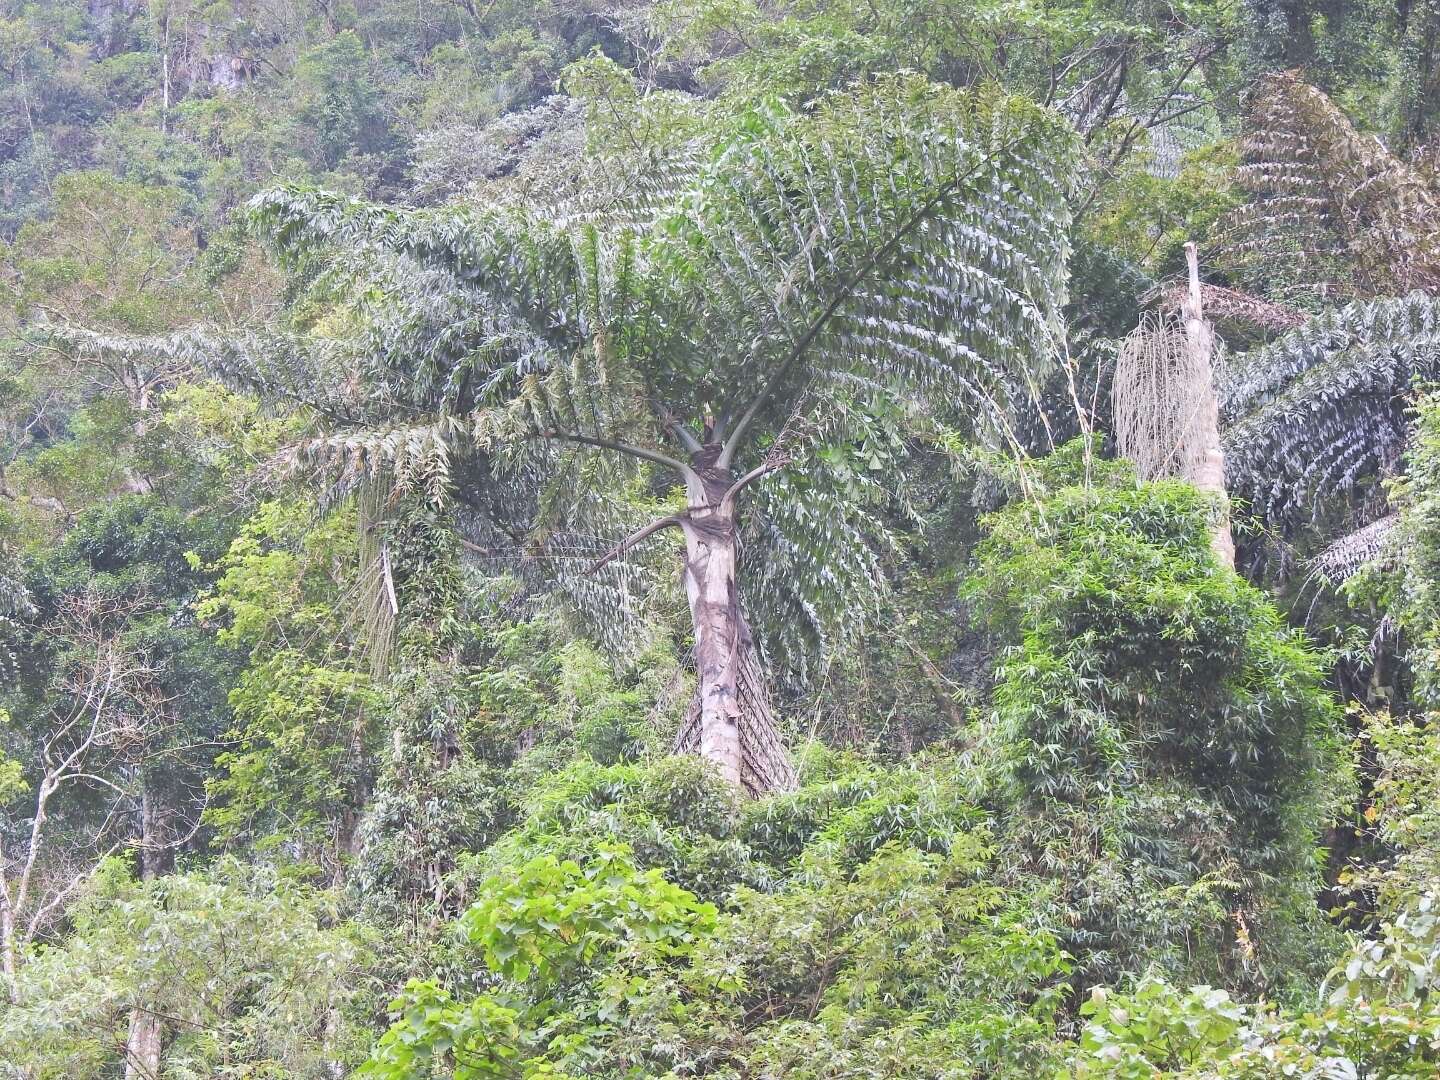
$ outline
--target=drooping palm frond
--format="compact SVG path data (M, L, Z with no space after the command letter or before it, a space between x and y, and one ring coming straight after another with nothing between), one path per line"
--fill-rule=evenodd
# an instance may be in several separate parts
M798 776L770 711L769 694L764 672L760 667L754 649L745 649L741 657L738 693L742 705L739 723L743 749L740 780L742 787L752 795L792 791L797 787ZM677 753L694 753L701 749L702 720L697 698L687 710L676 738L675 749Z
M1242 164L1237 177L1250 199L1222 228L1222 258L1275 289L1329 296L1392 294L1440 284L1440 197L1422 175L1373 136L1359 133L1346 115L1320 90L1303 81L1295 71L1269 74L1257 82L1248 102Z
M1306 321L1306 315L1297 309L1237 290L1209 283L1201 283L1202 306L1207 319L1218 325L1235 327L1245 331L1260 330L1277 334L1294 328ZM1184 302L1187 290L1184 281L1165 284L1141 298L1144 303L1156 303L1161 311L1179 312Z
M1222 388L1227 468L1232 488L1266 519L1292 518L1319 499L1348 489L1392 465L1405 445L1407 405L1416 382L1440 379L1440 300L1422 292L1399 298L1357 302L1327 312L1232 363Z
M101 334L73 326L48 326L43 329L52 341L81 359L117 365L131 365L139 372L150 373L154 392L165 390L183 375L203 374L283 406L313 410L334 427L355 427L381 415L358 397L354 370L332 341L238 328L194 327L167 334L147 335Z
M885 499L894 477L847 471L843 476L821 463L781 470L756 486L742 541L747 573L744 580L745 605L767 659L784 673L782 681L794 689L810 682L813 662L842 653L857 644L856 636L877 606L884 589L883 556L894 541L873 514L874 505Z
M1334 585L1345 582L1365 566L1383 558L1393 549L1399 517L1398 513L1389 513L1333 541L1311 560L1311 569L1324 580Z

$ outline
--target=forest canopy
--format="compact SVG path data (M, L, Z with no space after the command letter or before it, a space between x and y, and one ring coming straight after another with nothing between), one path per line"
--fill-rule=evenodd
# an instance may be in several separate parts
M1390 1078L1440 1073L1440 8L1343 0L1156 5L925 0L0 0L0 1079L478 1080L482 1078Z

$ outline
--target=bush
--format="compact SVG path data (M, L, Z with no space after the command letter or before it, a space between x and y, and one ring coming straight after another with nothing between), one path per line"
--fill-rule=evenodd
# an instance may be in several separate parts
M1041 495L992 514L964 595L1003 648L989 718L978 733L979 758L992 771L996 803L1019 864L1058 881L1069 946L1094 975L1108 978L1209 938L1220 951L1201 963L1230 965L1236 978L1259 978L1268 946L1302 942L1284 925L1313 907L1305 894L1318 880L1317 836L1335 799L1345 793L1336 736L1337 711L1324 687L1322 659L1260 593L1214 559L1208 542L1212 508L1204 495L1179 481L1138 485L1125 463L1091 462L1090 482L1082 482L1083 448L1077 443L1040 468Z
M476 901L458 921L462 953L395 1003L395 1026L382 1042L366 1075L397 1078L431 1054L445 1076L520 1076L552 1072L596 1077L749 1074L828 1077L990 1075L1019 1077L1050 1058L1056 1017L1068 996L1068 962L1054 934L1036 925L1026 901L999 886L986 817L965 799L953 764L885 769L845 754L813 754L800 792L740 806L736 792L697 759L673 758L646 765L572 764L533 792L520 825L463 869Z
M1157 980L1145 980L1130 994L1115 994L1097 988L1083 1010L1088 1020L1066 1076L1079 1080L1158 1080L1165 1078L1355 1077L1359 1078L1434 1077L1440 1069L1440 917L1436 913L1437 896L1433 893L1418 898L1411 908L1383 927L1380 940L1357 942L1331 973L1318 1010L1279 1010L1265 1006L1240 1006L1223 991L1201 986L1183 992Z

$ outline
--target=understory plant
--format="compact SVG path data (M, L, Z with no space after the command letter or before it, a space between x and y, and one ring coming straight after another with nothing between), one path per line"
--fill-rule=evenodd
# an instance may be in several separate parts
M1127 463L1103 461L1082 441L1039 464L1031 481L1035 494L992 515L963 593L1002 649L989 716L977 727L975 757L993 776L989 787L1015 867L1047 879L1067 945L1092 980L1146 968L1216 970L1238 983L1265 983L1285 969L1305 969L1308 938L1321 933L1308 894L1319 884L1319 834L1345 785L1336 736L1337 711L1324 686L1323 657L1283 620L1264 595L1214 558L1207 539L1215 508L1207 497L1180 481L1139 484Z

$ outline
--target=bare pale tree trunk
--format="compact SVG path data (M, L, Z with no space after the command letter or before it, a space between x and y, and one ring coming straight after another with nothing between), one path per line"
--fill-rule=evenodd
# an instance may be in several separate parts
M153 1014L144 1010L132 1010L126 1044L125 1080L157 1080L159 1075L162 1039L161 1020Z
M328 1080L344 1080L346 1072L345 1064L338 1055L343 1025L341 1010L338 1006L332 1006L327 1012L323 1035L324 1057L322 1067L324 1075Z
M1200 441L1190 480L1198 489L1216 495L1218 516L1212 531L1212 546L1218 559L1233 570L1235 563L1235 551L1229 515L1229 502L1225 476L1225 460L1219 427L1219 409L1214 376L1214 333L1203 314L1196 245L1189 241L1185 246L1188 276L1187 293L1182 310L1187 348L1192 353L1190 369L1205 381L1195 398L1197 413L1194 429Z
M795 787L795 774L778 733L751 634L740 607L737 585L739 542L731 471L714 465L715 447L707 447L694 461L694 476L687 488L689 509L679 523L686 545L684 580L693 622L698 688L677 742L677 749L697 752L713 764L725 779L754 795Z
M163 1041L162 1021L152 1012L137 1005L131 1012L125 1050L125 1080L158 1080ZM139 853L140 876L143 881L153 880L169 872L173 865L173 856L165 841L160 810L148 783L142 783L141 798L141 841Z
M11 1004L18 1004L18 979L16 930L14 912L10 901L8 881L0 880L0 960L6 985L7 997ZM0 850L0 861L4 856L3 850Z

